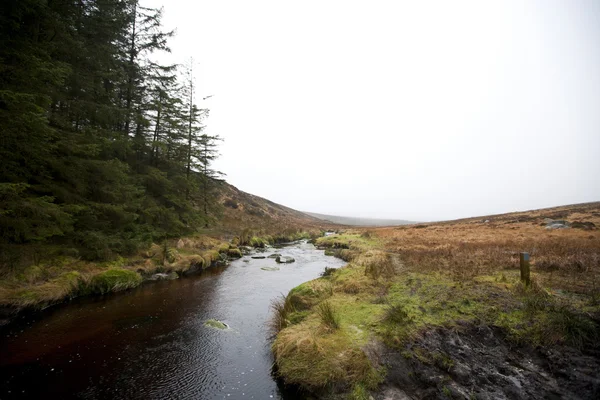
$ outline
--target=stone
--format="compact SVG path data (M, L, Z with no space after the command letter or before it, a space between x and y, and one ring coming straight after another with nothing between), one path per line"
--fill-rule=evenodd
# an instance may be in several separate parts
M208 321L207 319L204 323L205 326L214 328L224 330L229 328L228 325L221 321L214 319L209 319Z
M283 264L291 263L295 262L295 259L293 257L287 256L279 256L275 259L277 263L285 263Z
M180 278L176 272L171 272L170 274L164 273L157 273L153 275L148 279L152 281L165 280L172 280Z

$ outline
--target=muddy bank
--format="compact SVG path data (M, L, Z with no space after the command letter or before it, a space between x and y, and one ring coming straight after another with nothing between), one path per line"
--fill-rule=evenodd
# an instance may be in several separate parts
M371 344L368 351L373 360L386 368L387 375L380 389L373 395L377 400L407 399L413 398L424 399L594 399L600 398L600 354L597 348L581 351L567 346L536 348L512 345L505 340L502 330L485 326L466 326L456 330L438 329L425 333L421 339L408 345L401 351L390 349L380 344Z

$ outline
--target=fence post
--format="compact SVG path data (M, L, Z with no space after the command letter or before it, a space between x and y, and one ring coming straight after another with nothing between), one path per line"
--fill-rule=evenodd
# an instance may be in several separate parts
M530 258L529 253L525 252L521 252L520 255L520 267L521 281L527 286L529 286L531 282L530 277Z

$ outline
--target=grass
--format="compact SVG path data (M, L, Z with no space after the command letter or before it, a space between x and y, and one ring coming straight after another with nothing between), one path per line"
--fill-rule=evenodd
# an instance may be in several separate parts
M465 327L483 324L500 328L509 342L534 346L566 345L581 349L597 348L600 337L600 290L600 231L571 229L557 231L545 230L544 218L559 211L562 218L589 221L600 227L600 205L590 207L577 207L521 213L450 222L405 227L357 229L317 239L315 245L349 261L348 265L339 269L326 271L321 278L296 287L285 298L291 308L274 341L273 350L279 373L288 383L294 383L314 393L337 393L348 398L366 399L383 374L376 360L369 359L364 349L373 341L381 342L414 359L448 372L455 366L452 356L439 350L431 351L417 345L428 330L445 329L460 331ZM532 256L532 284L526 288L519 280L519 254L527 250Z
M141 275L134 271L122 269L109 269L109 270L98 274L93 277L85 290L86 292L104 294L112 292L116 292L136 287L143 281Z
M21 266L4 273L0 278L0 306L8 306L17 311L26 307L43 308L49 305L82 295L102 294L130 289L142 283L143 279L157 273L176 273L180 275L190 271L199 271L226 261L226 260L239 258L243 255L236 245L203 235L165 241L160 244L153 244L147 249L127 258L119 257L111 261L96 263L83 261L77 258L68 256L52 257L46 260L38 259L35 264Z
M325 267L322 273L321 272L321 277L328 277L332 275L336 270L336 268L329 267Z
M328 330L335 330L339 329L340 325L339 317L330 302L326 301L322 301L317 307L317 313L323 325Z

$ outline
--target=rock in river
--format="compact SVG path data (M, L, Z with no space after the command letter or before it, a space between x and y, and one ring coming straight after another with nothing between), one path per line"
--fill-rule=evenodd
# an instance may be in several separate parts
M172 280L180 278L176 272L171 272L170 274L162 273L157 273L153 275L149 278L148 279L152 281L165 280Z
M278 267L262 267L261 270L270 271L277 271L281 269Z
M293 257L287 256L279 256L275 259L277 263L283 263L288 264L286 263L291 263L295 262L295 259Z
M210 320L206 320L204 323L205 326L211 327L219 329L227 329L229 328L228 325L221 321L213 319L208 319Z

